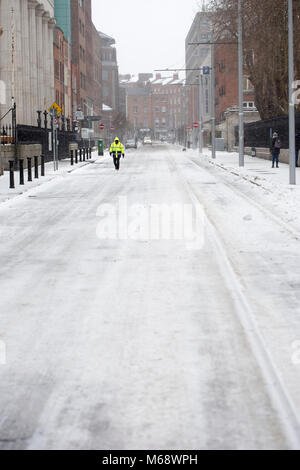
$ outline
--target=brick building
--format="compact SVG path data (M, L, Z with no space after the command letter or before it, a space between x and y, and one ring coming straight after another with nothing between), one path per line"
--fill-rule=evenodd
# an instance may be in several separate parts
M216 121L218 125L225 120L225 113L230 108L237 107L239 103L238 63L238 50L237 45L216 44L215 49L215 69L216 109ZM253 87L246 76L244 78L244 110L255 110L255 97Z
M87 28L86 23L87 13L91 13L91 0L72 0L71 3L72 38L72 98L74 118L75 118L75 112L80 108L86 116L88 114L87 97L87 92L86 88L87 84L87 69L86 62L87 53L86 55L87 45L86 36Z
M54 69L55 91L55 101L62 109L65 117L72 119L72 101L71 78L71 46L69 42L65 37L63 32L60 28L56 27L54 31Z
M127 118L136 133L141 137L146 133L150 134L156 139L166 138L171 139L175 139L178 134L179 130L185 126L186 106L186 90L184 85L185 81L180 79L178 74L168 77L163 77L159 73L153 78L153 74L139 74L139 77L132 77L124 79L121 84L126 93L126 104Z
M134 131L135 135L141 132L141 129L145 129L145 134L147 129L152 129L153 116L152 113L152 98L151 91L149 86L141 87L143 86L136 86L127 88L127 101L126 105L127 111L127 119L130 123Z

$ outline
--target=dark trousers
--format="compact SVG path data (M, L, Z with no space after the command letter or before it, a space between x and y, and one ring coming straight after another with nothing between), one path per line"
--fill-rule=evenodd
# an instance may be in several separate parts
M272 165L274 166L276 162L277 167L279 163L279 154L277 153L273 153L272 158Z
M299 149L297 149L296 152L296 166L298 166L299 151Z
M116 155L112 158L114 158L114 163L116 171L117 170L119 170L120 166L120 161L121 157Z

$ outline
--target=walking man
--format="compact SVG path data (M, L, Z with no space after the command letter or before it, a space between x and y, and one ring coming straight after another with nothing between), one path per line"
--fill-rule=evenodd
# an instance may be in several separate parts
M119 171L120 167L120 160L122 156L125 157L125 152L124 147L118 138L117 136L114 141L111 145L110 150L110 154L113 158L116 171Z
M272 160L272 168L274 168L276 162L276 167L279 168L279 158L281 146L281 142L280 140L277 132L274 132L271 143L270 152L271 150Z

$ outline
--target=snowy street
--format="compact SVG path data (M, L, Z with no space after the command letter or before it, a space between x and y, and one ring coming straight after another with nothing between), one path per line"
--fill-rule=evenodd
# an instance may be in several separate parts
M0 449L300 449L300 249L299 186L292 189L287 184L285 165L273 179L270 162L251 159L248 173L237 174L224 154L216 164L194 151L182 152L181 148L164 143L128 151L119 173L114 170L111 158L94 156L92 162L69 173L65 171L22 194L0 203L0 272L1 294L0 343ZM204 242L190 250L183 239L101 239L99 235L100 207L117 205L120 197L126 198L128 207L138 203L147 209L152 205L200 205L204 213ZM250 170L271 172L270 179L260 180Z

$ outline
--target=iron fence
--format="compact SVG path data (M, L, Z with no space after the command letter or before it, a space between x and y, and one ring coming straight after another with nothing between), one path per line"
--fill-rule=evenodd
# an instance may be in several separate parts
M245 124L245 147L270 148L270 142L273 132L277 132L279 135L283 149L289 149L289 116L281 116L274 118ZM235 128L235 143L237 147L239 144L239 129L237 125ZM296 131L300 131L300 113L296 113Z

